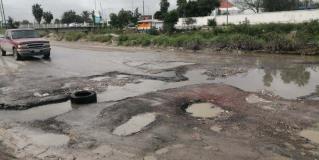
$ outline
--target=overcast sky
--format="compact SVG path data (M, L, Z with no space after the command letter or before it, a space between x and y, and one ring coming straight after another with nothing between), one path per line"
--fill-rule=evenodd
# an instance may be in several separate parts
M93 10L95 7L95 0L3 0L4 5L6 14L6 17L10 16L17 20L22 20L26 19L33 22L34 20L32 13L32 5L36 3L40 3L45 11L50 11L54 14L54 18L60 18L63 12L71 9L80 12L84 10ZM98 9L100 9L100 1L103 9L103 13L108 16L108 14L114 12L118 12L121 8L128 9L132 9L132 5L134 8L139 7L140 12L142 12L142 4L143 0L97 0L98 2ZM145 14L152 14L159 9L159 4L160 0L145 0ZM170 10L171 9L176 7L176 0L169 0L171 4Z

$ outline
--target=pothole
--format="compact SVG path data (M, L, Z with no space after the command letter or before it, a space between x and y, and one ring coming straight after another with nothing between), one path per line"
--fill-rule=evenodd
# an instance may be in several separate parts
M319 144L319 122L317 125L316 123L316 127L311 129L307 129L300 132L299 135L303 137L308 139L309 140L314 143Z
M134 116L129 120L125 123L117 127L113 132L113 134L120 136L128 136L136 133L139 132L156 120L156 113L143 113L145 114L141 114Z
M38 120L45 120L62 114L68 112L72 110L72 107L69 101L66 102L53 104L45 105L28 109L29 110L13 111L0 111L0 120L9 120L21 122L26 122Z
M226 111L223 109L211 103L195 103L190 105L185 109L186 112L191 114L193 117L202 118L212 118L217 117Z

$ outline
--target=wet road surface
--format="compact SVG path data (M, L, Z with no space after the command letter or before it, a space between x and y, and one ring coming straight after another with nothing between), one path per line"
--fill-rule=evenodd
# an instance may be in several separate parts
M117 103L152 92L198 84L210 84L214 83L231 85L246 91L259 93L266 96L289 99L293 100L298 98L314 100L318 99L319 93L319 57L311 57L266 55L217 55L185 53L152 49L132 49L126 48L116 49L94 44L84 45L77 43L69 43L53 42L51 61L34 58L22 61L16 61L10 56L0 57L0 103L3 108L7 107L10 111L0 110L0 139L4 141L8 138L14 138L19 139L14 144L18 150L23 147L23 151L13 153L19 157L23 155L33 156L38 154L42 156L63 152L56 149L51 149L50 143L44 144L37 137L45 140L61 136L61 145L66 147L66 143L85 146L76 146L87 149L91 147L104 150L108 154L108 149L115 153L115 159L134 159L135 156L109 146L98 145L95 135L86 131L96 120L102 111ZM98 104L86 106L71 106L69 101L65 102L43 105L29 105L27 110L18 111L16 106L25 106L31 102L44 101L48 98L64 95L79 89L92 89L98 92ZM124 142L108 134L103 134L104 138L98 140L104 143L108 137L114 139L113 143L118 143L120 147ZM123 135L137 133L144 128L139 127L130 132L123 128ZM159 156L177 148L171 147L157 151ZM157 99L147 100L151 102L152 106L160 105L160 95ZM145 112L154 113L144 107L145 111L132 116L131 118ZM265 105L261 107L272 110L273 105ZM76 137L80 132L89 137ZM220 117L226 116L230 113L225 111ZM100 126L93 129L103 130L104 126ZM136 154L141 151L129 149ZM34 144L31 148L27 147L28 143ZM45 150L36 147L45 146ZM252 150L250 158L255 156ZM127 143L135 140L131 138ZM171 138L164 137L165 141ZM150 122L154 122L153 116ZM211 128L219 128L218 125ZM145 157L152 158L157 157L155 156ZM143 97L144 101L149 98ZM145 142L150 143L146 138ZM159 115L159 120L163 119ZM30 138L20 138L25 136Z

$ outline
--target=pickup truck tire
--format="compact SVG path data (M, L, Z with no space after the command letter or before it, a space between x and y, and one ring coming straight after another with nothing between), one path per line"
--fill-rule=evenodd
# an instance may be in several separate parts
M13 52L12 52L15 59L15 60L20 61L18 60L22 60L22 58L15 48L13 48Z
M50 52L46 54L43 56L43 59L50 59Z
M2 56L6 56L6 51L5 51L1 49Z
M97 97L96 92L92 91L77 91L75 92L70 95L71 103L74 104L82 104L97 103Z

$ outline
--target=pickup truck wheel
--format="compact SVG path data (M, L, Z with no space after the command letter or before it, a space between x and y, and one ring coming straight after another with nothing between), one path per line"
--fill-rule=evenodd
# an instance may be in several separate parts
M50 52L46 54L42 57L45 59L50 59Z
M2 56L6 56L6 51L5 51L1 49Z
M22 60L22 59L20 55L14 47L13 51L13 55L15 59L15 60L20 61L18 60Z

